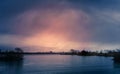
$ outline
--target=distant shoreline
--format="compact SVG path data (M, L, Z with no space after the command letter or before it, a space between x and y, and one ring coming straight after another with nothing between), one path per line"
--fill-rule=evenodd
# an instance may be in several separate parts
M84 56L99 56L112 57L112 55L106 54L95 54L85 55L79 54L68 52L24 52L22 53L11 53L13 54L17 54L30 55L71 55ZM1 52L0 54L4 54L3 55L5 54L9 54L5 52Z

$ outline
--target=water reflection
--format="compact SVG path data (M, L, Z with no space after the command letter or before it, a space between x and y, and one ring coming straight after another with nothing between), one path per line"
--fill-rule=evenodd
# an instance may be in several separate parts
M7 62L9 61L5 62L6 61L0 61L0 74L22 74L23 61L11 61Z
M114 63L113 62L112 57L105 57L89 56L84 57L82 56L78 56L62 55L28 55L30 56L25 56L24 59L24 64L23 66L23 61L9 62L0 62L0 74L120 74L120 64Z
M118 63L114 62L113 64L114 68L119 68L120 70L120 63Z
M111 58L102 57L92 56L88 57L90 56L82 57L83 56L78 56L62 55L45 55L43 56L29 56L25 57L28 59L26 61L25 59L24 65L25 69L24 67L24 72L28 73L29 74L114 74L113 67Z

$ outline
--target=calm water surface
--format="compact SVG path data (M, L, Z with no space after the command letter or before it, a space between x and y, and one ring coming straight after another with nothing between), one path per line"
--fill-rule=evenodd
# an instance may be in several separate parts
M15 62L0 62L0 74L120 74L120 65L118 64L113 63L112 58L113 57L105 57L89 56L85 57L81 56L62 55L27 55L23 61Z

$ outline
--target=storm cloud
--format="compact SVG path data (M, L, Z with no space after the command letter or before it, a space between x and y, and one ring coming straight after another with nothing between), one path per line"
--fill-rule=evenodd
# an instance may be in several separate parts
M67 48L94 48L119 48L120 42L120 14L120 4L119 6L120 1L118 0L1 0L0 3L0 45L4 45L23 46L30 46L35 45L39 46L52 47L60 47L60 49Z

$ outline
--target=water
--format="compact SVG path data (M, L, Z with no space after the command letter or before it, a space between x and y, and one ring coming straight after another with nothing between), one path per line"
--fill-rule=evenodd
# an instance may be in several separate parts
M79 56L63 55L27 55L23 61L15 62L0 62L0 74L120 74L120 65L118 64L113 63L112 58L113 57L106 57L90 56L85 56L87 57Z

